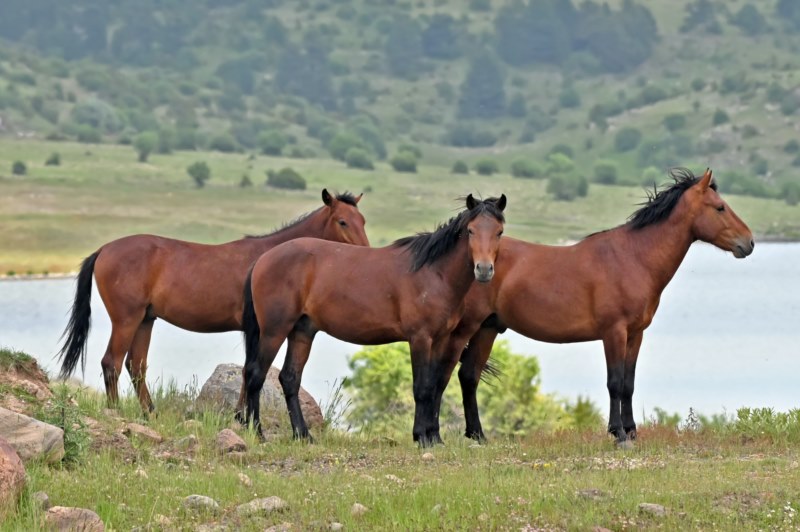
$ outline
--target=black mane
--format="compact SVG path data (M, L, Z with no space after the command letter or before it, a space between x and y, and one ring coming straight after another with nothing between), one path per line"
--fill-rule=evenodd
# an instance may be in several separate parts
M637 230L666 220L674 209L683 193L697 183L701 178L696 176L689 170L685 168L672 168L668 173L675 182L659 189L654 186L652 191L647 190L647 198L642 207L630 216L628 222L633 229ZM717 185L712 180L711 188L717 191Z
M300 223L323 208L321 207L313 211L301 215L294 219L284 223L279 227L268 233L257 235L245 235L245 239L252 239L263 238L274 235L290 228ZM357 207L357 199L355 195L347 191L343 193L338 193L334 196L337 200L349 205Z
M497 208L498 198L489 198L479 202L472 210L464 210L445 223L440 225L432 232L425 232L395 240L393 245L399 247L405 247L411 252L412 258L411 272L417 271L426 265L432 264L444 256L455 247L462 232L467 225L478 216L484 214L492 216L502 222L506 222L501 210Z

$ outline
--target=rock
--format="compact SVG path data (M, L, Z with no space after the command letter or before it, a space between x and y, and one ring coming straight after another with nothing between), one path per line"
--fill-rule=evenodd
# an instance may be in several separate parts
M25 475L25 470L22 462L15 449L4 439L0 438L0 523L7 512L15 507L24 488L26 480Z
M612 532L611 530L601 526L597 525L592 528L592 532Z
M270 496L270 497L253 500L245 504L239 505L236 510L239 515L244 516L249 516L257 514L264 515L284 510L288 507L288 503L279 497L275 496Z
M197 399L198 405L207 405L218 410L222 408L232 413L235 409L239 398L242 381L242 366L234 364L222 364L217 366L212 374L202 387ZM262 424L266 428L279 426L286 423L287 418L285 399L278 378L279 370L271 366L264 384L261 395L261 406ZM311 395L301 387L299 397L302 412L309 429L321 428L325 422L320 407Z
M197 448L199 444L199 440L193 433L187 436L180 439L175 442L175 449L186 452L192 452Z
M48 509L52 506L49 497L45 492L41 491L37 491L31 495L31 499L35 508L39 510L44 511Z
M243 452L247 450L246 444L242 438L238 436L235 432L229 429L224 429L216 435L216 442L218 450L222 453Z
M215 511L219 510L219 504L213 499L206 496L193 494L185 498L183 502L184 507L188 509L198 510Z
M0 407L0 437L5 439L16 451L24 463L34 459L40 460L50 463L58 462L63 458L64 454L63 430L54 426Z
M47 510L45 515L45 519L48 529L62 531L102 532L105 530L104 524L98 515L91 510L80 508L55 506Z
M598 500L602 499L605 495L601 490L594 488L589 488L587 489L580 490L576 493L581 497L587 499L594 500Z
M148 474L147 473L144 469L140 468L137 468L134 473L136 475L144 479L146 479L148 478Z
M199 421L194 419L190 419L188 420L187 420L182 423L182 427L186 429L187 430L194 431L202 427L202 423Z
M252 485L252 481L247 475L243 473L239 473L238 476L239 480L243 485L248 487Z
M339 531L343 530L344 527L342 523L337 522L333 522L329 524L329 529L333 531Z
M352 505L351 509L351 513L352 515L357 517L362 515L368 511L367 507L357 502Z
M123 429L123 434L131 439L135 437L151 443L160 443L163 441L163 437L156 431L148 427L135 423L127 423Z
M153 518L153 523L160 526L165 528L169 527L173 524L171 519L165 516L160 514L156 514Z
M432 507L431 512L433 514L439 514L441 510L442 506L441 504L437 504Z
M648 514L654 516L661 517L666 515L666 510L664 506L658 504L650 503L640 503L638 507L640 513Z
M435 456L431 453L429 452L425 452L421 457L422 460L428 462L433 461L435 460Z
M0 392L0 406L19 413L28 414L35 410L36 406L51 398L52 394L48 386L49 380L45 373L40 369L37 362L33 358L24 357L0 370L0 390L7 390L7 392Z

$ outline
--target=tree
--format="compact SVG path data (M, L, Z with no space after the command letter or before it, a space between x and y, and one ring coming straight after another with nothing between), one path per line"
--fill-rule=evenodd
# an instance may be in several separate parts
M463 118L471 118L488 119L497 118L503 115L506 107L505 102L504 75L499 63L489 52L485 51L479 53L471 60L466 77L462 84L458 105L459 116Z
M542 177L544 172L541 166L532 161L520 159L512 162L511 171L512 176L523 178L531 178Z
M621 152L629 151L635 149L640 143L642 136L641 131L635 128L627 127L619 130L615 136L614 141L616 151Z
M395 171L400 172L416 173L417 169L417 158L414 153L407 151L399 151L390 161L391 166Z
M571 49L571 35L565 18L569 18L571 3L567 7L565 2L561 2L561 10L557 9L558 0L536 0L526 4L521 1L513 2L499 10L494 22L497 54L507 63L516 66L524 66L539 62L559 64L567 57Z
M664 118L662 122L665 127L668 131L673 132L683 128L686 126L686 115L679 113L673 113L668 115Z
M750 3L746 3L731 19L731 23L735 25L748 35L753 36L759 35L763 33L767 30L767 23L766 19L756 7Z
M384 48L387 63L389 70L394 76L407 79L414 79L419 74L421 66L421 58L423 54L421 33L417 23L408 16L401 16L395 20L390 29Z
M12 175L26 175L27 171L27 167L25 163L19 160L12 163Z
M598 160L594 166L594 181L603 184L616 184L618 177L618 169L615 162L608 160Z
M275 85L282 92L289 95L299 96L313 103L319 104L328 111L337 110L337 105L327 50L322 47L314 45L304 51L292 46L287 47L282 53L278 61L275 74Z
M197 187L200 188L204 187L205 183L211 176L211 171L207 164L203 161L196 161L187 168L187 172L194 181Z
M350 147L345 154L345 161L348 167L369 170L373 170L374 166L367 150L357 147Z
M141 133L135 137L134 146L138 154L138 162L147 162L149 156L158 144L158 133L150 131Z
M288 143L287 137L279 131L275 130L269 130L261 133L258 138L258 144L263 154L276 156L281 154L283 150Z
M497 162L492 159L480 159L474 163L474 168L477 173L481 175L492 175L498 172L499 168Z
M461 45L455 19L451 16L446 14L435 14L431 19L427 26L422 32L422 48L426 56L436 59L451 60L461 56Z
M299 190L306 190L306 180L297 172L293 168L286 167L277 172L270 170L267 171L267 185L277 188Z

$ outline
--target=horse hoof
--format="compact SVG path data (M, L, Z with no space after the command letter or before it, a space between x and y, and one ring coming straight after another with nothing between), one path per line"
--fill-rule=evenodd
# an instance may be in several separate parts
M632 429L628 431L627 432L627 439L633 441L637 439L637 434L636 429Z
M247 421L242 411L236 411L234 417L235 421L237 421L240 425L245 426L247 425Z
M617 449L626 450L632 450L634 447L634 443L630 440L626 439L624 440L617 440L615 444Z

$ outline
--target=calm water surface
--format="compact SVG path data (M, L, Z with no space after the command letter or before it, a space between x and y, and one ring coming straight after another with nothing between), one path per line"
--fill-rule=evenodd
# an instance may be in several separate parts
M767 406L782 410L800 406L800 348L800 244L758 244L753 255L741 261L706 244L695 244L675 277L665 291L653 323L646 332L638 363L634 409L638 419L658 407L685 415L691 407L704 413L734 412L740 406ZM53 358L66 323L74 289L73 279L18 281L0 281L0 345L31 352L54 375L58 367ZM148 382L175 380L181 386L204 382L218 363L244 362L242 342L239 333L205 334L189 333L158 320L155 325L149 356ZM588 396L606 411L605 365L601 342L559 345L540 343L510 332L500 337L510 341L515 352L536 355L541 363L543 390L568 398ZM318 399L327 400L334 380L347 375L347 357L360 347L317 334L302 384ZM93 319L84 382L102 389L100 363L110 332L110 324L96 290L92 298ZM126 373L121 380L122 389L131 385ZM282 350L275 365L284 360Z

